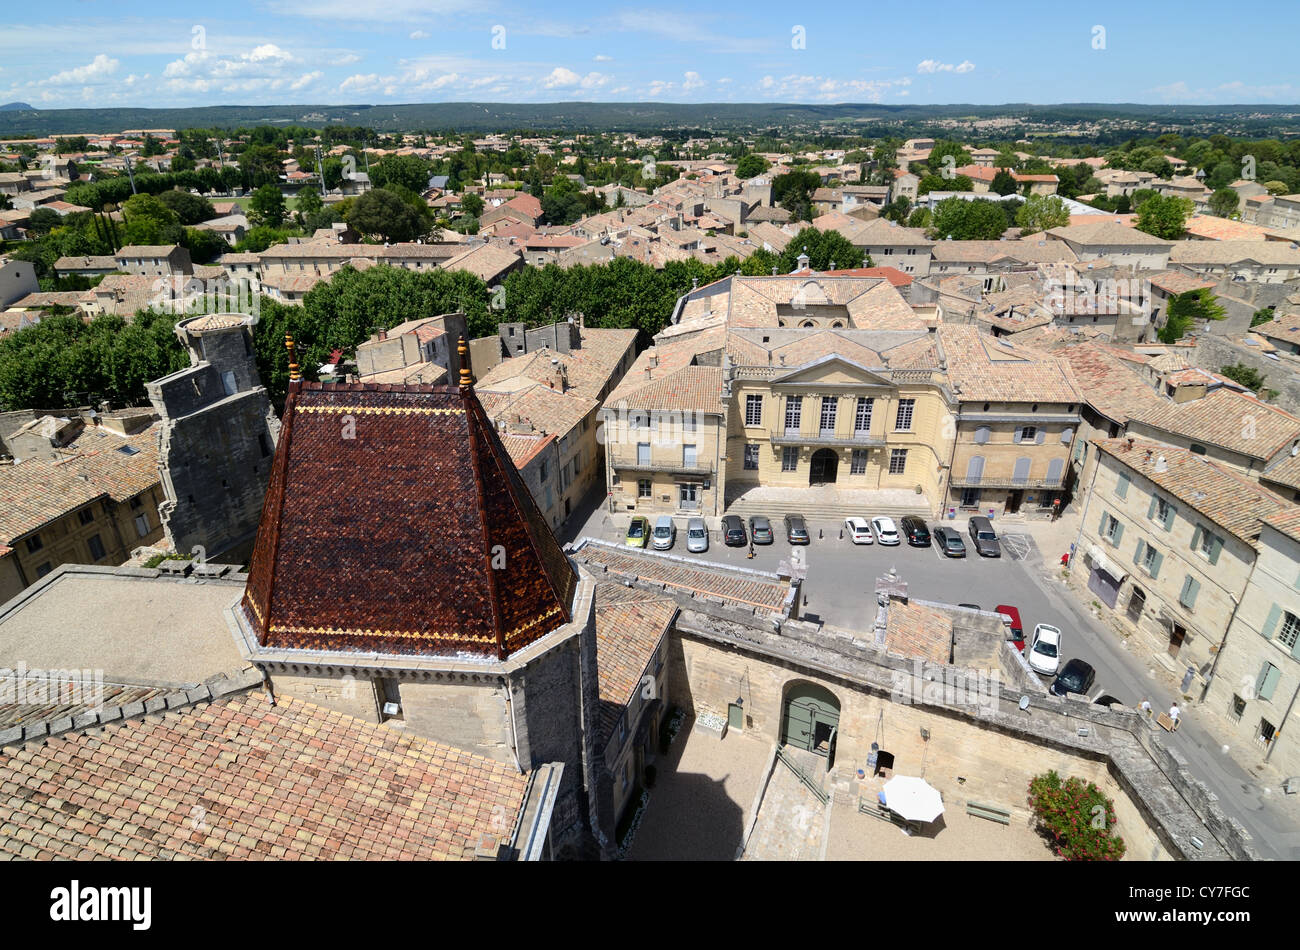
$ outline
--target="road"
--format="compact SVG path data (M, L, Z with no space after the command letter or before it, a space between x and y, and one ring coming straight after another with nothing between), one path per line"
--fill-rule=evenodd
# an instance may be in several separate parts
M874 581L894 567L914 598L952 604L972 603L990 611L1002 603L1018 606L1028 640L1036 623L1048 623L1062 629L1063 660L1077 657L1091 664L1097 673L1089 696L1111 695L1133 708L1147 698L1157 710L1165 710L1176 697L1161 685L1141 647L1130 652L1128 640L1107 629L1067 590L1059 575L1047 569L1031 535L1010 524L999 526L1005 552L1000 559L980 558L969 549L966 559L945 559L935 547L856 545L840 537L840 523L810 522L811 545L795 550L784 541L781 522L773 522L778 541L755 547L752 560L747 548L725 548L713 531L709 551L698 557L719 563L772 572L796 550L802 550L808 568L802 616L837 626L866 630L874 619ZM1205 783L1220 799L1221 808L1250 831L1255 849L1266 859L1300 860L1300 822L1296 800L1264 787L1225 753L1220 743L1198 722L1194 707L1186 711L1178 732L1161 737L1187 760L1190 773ZM610 540L622 540L598 507L586 519L574 521L573 537L585 534ZM683 524L672 553L686 555Z

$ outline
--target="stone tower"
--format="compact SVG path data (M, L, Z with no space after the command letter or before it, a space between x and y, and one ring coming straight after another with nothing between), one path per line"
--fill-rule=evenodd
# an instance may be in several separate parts
M191 366L146 385L150 400L162 418L159 455L160 477L166 498L160 508L165 533L178 553L189 554L198 546L207 559L244 560L255 533L281 427L256 370L252 336L257 318L246 314L224 313L196 317L178 322L175 332L190 353Z

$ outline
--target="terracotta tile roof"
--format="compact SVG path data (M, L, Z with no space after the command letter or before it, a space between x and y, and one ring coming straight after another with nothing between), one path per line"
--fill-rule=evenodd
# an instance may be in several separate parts
M488 283L501 279L506 272L520 264L522 260L518 252L510 251L488 244L483 244L468 249L452 257L441 263L441 269L452 271L468 271Z
M912 602L905 603L899 600L892 600L888 608L885 648L887 652L911 658L946 664L952 660L953 627L951 618L943 612Z
M1282 485L1293 490L1300 491L1300 455L1292 455L1287 453L1260 474L1260 480Z
M574 553L575 559L585 564L600 582L604 570L634 577L655 586L661 585L681 593L716 597L746 608L755 608L771 613L781 613L792 588L772 575L727 570L725 566L710 562L668 557L651 551L637 550L610 543L584 538Z
M1132 420L1157 431L1164 431L1201 443L1214 445L1253 458L1268 460L1300 437L1300 419L1278 408L1262 402L1253 396L1224 388L1213 391L1198 399L1182 403L1165 402L1134 414Z
M1300 267L1300 252L1285 241L1231 239L1210 241L1204 240L1180 241L1173 244L1170 255L1170 264L1233 264L1253 261L1262 265L1271 265Z
M1265 523L1295 540L1300 541L1300 506L1293 505L1281 509L1265 518Z
M1222 468L1198 454L1152 441L1135 439L1131 449L1127 438L1093 440L1098 448L1131 469L1138 472L1172 496L1186 504L1242 540L1251 541L1259 536L1259 521L1287 507L1278 497L1251 480ZM1160 472L1155 470L1160 458L1165 459L1166 471Z
M61 450L59 458L32 458L19 463L0 466L0 543L10 543L91 502L103 498L122 503L159 483L157 446L159 434L159 423L131 436L122 437L94 427L86 428L75 441ZM123 448L134 450L130 453L118 451Z
M1203 277L1178 270L1170 270L1153 274L1148 279L1152 285L1171 295L1175 295L1212 287L1218 282L1214 280L1208 280Z
M1154 249L1172 247L1172 243L1118 223L1108 216L1104 220L1071 225L1066 227L1051 229L1045 233L1054 238L1070 241L1084 246L1097 245L1140 246Z
M676 602L666 595L609 582L600 582L595 588L595 613L598 684L600 703L600 732L598 749L607 746L626 707L643 687L642 678L678 610Z
M577 578L504 449L494 427L472 390L433 386L303 385L289 394L242 605L260 644L266 647L431 655L478 654L504 657L567 622ZM510 569L493 570L493 551L502 547ZM353 439L341 435L346 416L355 427Z
M0 854L29 859L287 859L291 860L472 859L482 834L499 831L500 815L506 815L508 840L527 793L528 778L504 764L281 695L273 708L261 693L248 693L159 715L116 722L91 732L71 732L0 755Z
M1084 399L1073 379L1068 363L1031 349L987 336L973 326L944 324L936 332L947 361L949 379L960 401L984 401L1080 403Z
M1263 227L1209 215L1191 215L1184 224L1187 233L1202 239L1213 240L1239 239L1256 240L1263 240L1269 231Z

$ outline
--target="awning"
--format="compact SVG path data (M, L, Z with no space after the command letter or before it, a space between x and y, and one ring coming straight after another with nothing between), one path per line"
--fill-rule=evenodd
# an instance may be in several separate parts
M1122 583L1128 574L1109 559L1099 546L1093 544L1088 551L1088 558L1094 567L1107 573L1118 583Z

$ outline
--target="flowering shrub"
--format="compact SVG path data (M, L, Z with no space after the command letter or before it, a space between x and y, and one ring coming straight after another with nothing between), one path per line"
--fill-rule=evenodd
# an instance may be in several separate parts
M1122 838L1112 833L1116 820L1113 802L1093 783L1074 777L1063 781L1054 770L1032 778L1029 787L1028 801L1036 818L1039 829L1051 838L1056 854L1068 860L1113 861L1121 859L1127 850Z

